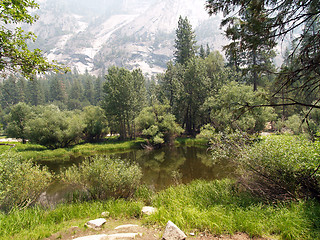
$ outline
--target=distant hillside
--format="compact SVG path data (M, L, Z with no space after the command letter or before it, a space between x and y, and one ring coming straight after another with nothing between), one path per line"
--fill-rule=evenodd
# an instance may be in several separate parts
M33 26L25 26L30 30L34 31L38 38L31 46L42 49L50 60L54 59L64 63L82 73L87 70L93 74L100 74L111 65L124 66L130 69L140 67L145 73L152 74L162 72L166 65L167 61L173 58L175 33L179 16L187 16L196 32L198 44L209 45L211 49L220 49L226 41L221 34L220 25L220 17L209 17L204 8L204 1L184 0L164 0L160 1L150 0L38 0L40 8L37 12L40 18Z

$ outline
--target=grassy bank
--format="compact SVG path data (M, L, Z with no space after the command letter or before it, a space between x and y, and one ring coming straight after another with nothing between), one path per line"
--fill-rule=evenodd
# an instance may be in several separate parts
M108 211L111 218L140 218L146 224L157 224L164 227L169 219L177 224L184 232L196 231L194 232L209 231L214 234L245 232L252 236L267 236L277 239L320 239L320 204L311 200L271 204L262 202L245 192L240 190L234 182L230 180L208 182L204 181L196 181L188 185L182 185L165 190L151 196L152 205L158 208L158 212L148 217L142 217L140 213L144 200L150 200L148 194L136 201L114 200L67 204L58 206L53 210L37 208L33 208L20 211L14 211L7 215L0 215L0 239L41 239L49 236L54 233L64 230L76 225L81 226L90 219L101 217L101 212Z
M3 142L3 144L9 144L7 145L0 145L0 154L10 149L15 152L19 153L23 159L32 159L35 161L41 160L42 162L55 160L56 161L67 161L71 159L69 158L80 156L88 156L93 155L98 153L115 152L121 152L128 151L131 149L138 149L147 143L145 139L138 138L134 140L126 141L119 141L114 138L108 138L107 140L101 143L89 143L79 144L69 148L62 148L50 150L43 146L36 144L26 143L28 144L23 144L20 142ZM202 139L186 138L177 138L175 141L175 146L190 146L207 147L207 140Z
M43 146L29 143L25 144L20 143L7 143L13 145L14 144L15 148L9 145L0 145L0 153L4 152L11 148L11 150L19 153L23 159L29 159L45 161L57 160L62 161L66 161L73 157L80 156L80 155L84 156L93 155L97 153L111 152L118 151L125 151L136 148L142 148L142 144L146 144L145 140L139 138L135 140L127 141L118 141L112 138L111 138L101 143L93 143L79 144L75 146L68 148L62 148L50 150Z

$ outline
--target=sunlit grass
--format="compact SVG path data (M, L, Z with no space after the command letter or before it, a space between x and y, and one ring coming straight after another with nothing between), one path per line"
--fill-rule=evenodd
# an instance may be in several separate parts
M320 204L312 201L306 201L272 204L264 203L246 193L239 190L231 180L209 182L196 181L188 185L183 185L176 187L172 187L159 193L154 200L154 206L158 207L158 212L146 220L151 223L156 222L165 225L170 220L177 224L182 229L187 232L195 229L198 231L208 231L215 234L233 234L237 232L243 232L248 233L251 237L258 236L271 236L282 239L320 239Z

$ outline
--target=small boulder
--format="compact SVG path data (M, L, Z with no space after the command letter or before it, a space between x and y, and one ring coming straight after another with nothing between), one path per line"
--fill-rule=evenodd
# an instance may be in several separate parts
M162 239L167 240L185 240L187 237L184 232L179 229L173 222L169 221L168 222L165 229Z
M149 206L146 206L142 208L142 213L146 215L150 215L156 212L157 209L153 207Z
M106 223L106 220L104 218L100 218L98 219L92 220L87 222L85 225L86 226L90 228L97 229L99 229L103 226L102 225Z

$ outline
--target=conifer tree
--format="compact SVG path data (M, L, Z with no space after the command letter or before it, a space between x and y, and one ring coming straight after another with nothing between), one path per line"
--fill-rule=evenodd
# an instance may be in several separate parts
M191 25L187 17L183 18L180 15L178 23L178 27L176 30L175 49L176 47L175 56L175 60L177 63L184 64L191 58L195 56L196 50L195 43L196 45L195 35Z

